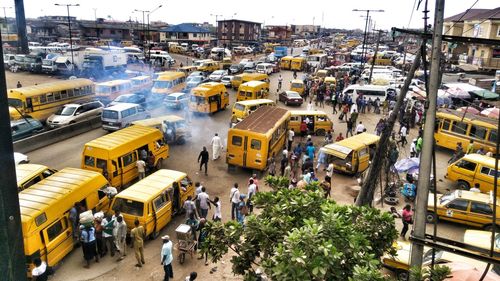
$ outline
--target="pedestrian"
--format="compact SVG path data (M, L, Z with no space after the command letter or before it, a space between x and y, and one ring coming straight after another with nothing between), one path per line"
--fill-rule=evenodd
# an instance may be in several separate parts
M47 264L38 257L36 257L33 262L34 262L35 267L32 269L31 273L33 278L32 279L32 280L41 281L47 281L48 279L48 277Z
M347 128L346 137L349 137L349 133L350 133L352 137L353 135L353 124L352 119L348 119L346 124Z
M147 150L143 148L143 149L140 150L140 159L144 161L145 163L147 160L148 154Z
M288 162L287 157L282 157L281 161L280 162L280 175L283 176L284 176L284 171L286 167Z
M103 219L101 224L103 228L104 250L104 255L106 255L108 251L109 250L111 257L114 257L115 253L115 248L116 250L113 232L115 222L112 218L111 214L108 213Z
M18 87L16 88L21 88L22 86L21 82L19 81L18 81L16 86Z
M144 255L144 248L145 232L144 227L139 225L139 220L136 218L134 222L134 226L135 226L131 231L130 233L134 250L135 255L137 262L136 267L142 267L143 264L145 264Z
M327 162L326 158L326 155L320 148L319 154L318 152L318 157L317 164L315 168L316 172L318 172L318 170L323 164L324 168L325 171Z
M328 131L325 136L325 145L329 144L333 142L333 135L331 130L328 130Z
M198 162L200 163L199 170L201 172L203 165L205 168L205 175L209 175L207 173L207 167L209 158L209 154L205 146L204 146L198 157Z
M252 199L253 197L256 193L256 186L253 179L250 179L248 187L247 197L248 197L246 204L248 208L248 212L250 215L253 211L253 206Z
M406 145L407 141L406 139L407 135L407 128L405 124L404 123L401 125L400 132L400 140L396 143L402 143L400 144L404 147Z
M117 223L115 227L116 229L115 239L116 247L120 254L118 260L116 261L120 261L123 260L126 255L126 242L127 230L127 226L122 216L117 216L116 219L116 223Z
M142 180L145 176L146 163L142 159L138 159L140 160L137 160L136 165L138 172L139 180Z
M94 221L95 237L96 238L97 254L102 258L105 254L105 248L103 234L102 218L103 219L101 216L96 216Z
M248 209L245 202L244 197L245 199L245 195L241 194L239 198L240 198L240 201L238 202L237 213L237 221L242 225L244 225L244 220L246 215L248 215Z
M300 125L301 139L302 140L307 134L308 129L307 125L305 121L302 121Z
M332 183L332 179L334 168L334 167L333 163L329 163L328 167L326 169L326 173L325 180L330 184L330 188Z
M192 199L191 195L189 195L185 201L183 205L183 209L184 209L186 213L186 217L189 218L192 213L195 217L196 215L196 206Z
M211 142L213 154L213 156L212 156L214 161L220 158L220 154L223 148L222 140L221 139L216 132L215 135L212 139Z
M420 133L418 139L417 137L416 148L416 157L420 157L419 156L422 150L423 140L422 136L421 135ZM461 147L461 142L460 145ZM463 149L462 152L463 154Z
M196 196L202 192L202 189L203 187L200 182L195 182L195 196Z
M356 133L359 134L363 133L366 129L364 125L363 126L362 121L360 121L356 128Z
M471 192L475 192L479 193L481 192L480 188L480 184L479 183L475 183L474 187L473 187L468 190Z
M466 154L469 154L474 153L474 140L471 140L468 146L467 147Z
M329 182L328 183L326 176L325 178L320 184L320 185L324 192L324 195L325 199L331 196L331 186Z
M409 228L409 224L413 224L413 213L411 209L411 205L409 204L407 204L403 209L402 213L402 217L403 227L401 233L401 238L402 236L403 240L406 240L406 234Z
M206 220L205 218L201 218L197 228L198 234L198 238L197 245L198 243L198 248L199 250L206 239L206 238L208 234L206 227ZM203 259L203 255L205 258L205 265L208 265L208 252L205 252L205 254L200 253L201 255L197 258L199 259Z
M161 265L163 265L163 268L165 273L163 281L169 281L170 278L173 278L173 271L172 264L171 264L173 259L172 252L172 246L173 246L169 236L167 235L166 235L162 237L163 243L163 245L161 251Z
M390 212L395 219L398 218L402 218L402 215L401 214L397 212L396 208L393 206L392 207L391 205Z
M185 281L192 281L196 280L197 276L197 272L191 272L190 275L185 278Z
M338 142L344 140L344 138L341 132L339 132L339 134L336 139L335 141ZM351 129L351 135L352 133L352 127Z
M310 159L312 160L310 161L314 161L315 153L315 148L313 144L311 143L309 143L306 149L307 154Z
M155 165L155 157L151 150L148 152L147 165L148 169L150 174L154 172L156 168Z
M307 110L310 111L314 111L314 104L312 104L312 100L309 100L309 103L307 105Z
M338 95L336 94L332 94L332 99L331 97L332 105L332 114L337 114L337 108L336 110L338 99Z
M96 262L100 262L96 251L95 229L92 225L88 224L89 225L81 225L80 228L81 231L80 236L80 242L82 243L82 247L84 258L86 263L85 268L90 268L90 260L95 259Z
M416 139L413 139L410 145L410 157L413 158L413 157L417 157L416 145L417 141Z
M356 123L358 117L358 113L355 108L354 110L353 108L352 114L351 112L351 117L350 117L353 123L353 124L357 124Z
M79 222L78 221L79 216L80 204L79 202L76 202L72 207L69 212L69 219L71 223L72 227L72 234L74 239L77 240L78 240L78 232L77 234L78 226Z
M209 203L209 196L206 192L206 188L204 187L202 187L202 192L197 196L197 200L199 200L200 204L200 217L206 219L208 214L208 211L211 207Z
M276 165L275 160L273 156L271 156L268 160L268 174L271 176L275 176L276 172Z
M281 75L279 75L278 82L278 91L281 90L282 86L283 77L282 79Z
M293 130L291 129L289 129L288 134L288 151L291 151L292 150L292 146L295 134Z
M216 196L213 201L209 201L214 205L215 208L215 211L213 217L211 218L215 221L221 221L222 219L221 207L221 203L219 197Z
M289 161L286 166L284 170L283 177L288 178L286 179L290 179L292 170L292 167L290 161Z
M236 217L237 213L237 208L240 201L239 196L240 198L240 193L238 189L238 183L234 183L233 187L231 189L230 194L231 212L231 218L233 221Z

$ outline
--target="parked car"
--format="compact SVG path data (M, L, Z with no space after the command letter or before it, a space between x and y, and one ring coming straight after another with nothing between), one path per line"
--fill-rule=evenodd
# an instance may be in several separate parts
M224 75L226 76L222 77L221 82L225 86L227 87L225 88L230 88L231 86L231 81L234 76L228 75Z
M238 64L234 64L229 67L229 74L237 74L241 72L242 71L242 67Z
M281 101L286 105L298 105L298 106L302 105L303 101L302 97L297 92L293 91L283 91L283 92L279 94L279 101Z
M189 80L190 77L201 76L206 77L206 73L201 71L192 71L189 75L186 80Z
M220 82L223 76L228 75L228 72L225 70L217 70L213 72L209 76L209 80L215 82Z
M164 102L163 102L166 107L169 108L181 109L187 106L189 99L189 95L186 93L171 93L165 97Z
M44 128L41 122L35 119L31 118L22 118L17 120L11 121L11 126L12 140L15 141L31 136L44 130Z
M191 75L187 78L186 83L186 90L190 90L190 89L194 88L202 83L208 82L208 79L204 76L198 75L200 76L191 76Z
M240 68L242 68L242 70L247 63L253 61L250 59L242 59L239 63Z
M21 153L15 152L14 153L14 157L15 165L21 164L25 164L29 163L30 160L29 160L28 156L25 155Z
M244 65L243 69L246 70L251 69L255 69L256 67L256 63L252 61L249 62L248 62Z
M104 106L100 101L92 101L88 102L76 103L71 104L67 104L60 108L56 113L51 115L47 120L47 125L52 128L60 127L66 125L75 123L89 118L101 115L103 110Z
M136 94L125 94L119 96L108 105L109 106L107 107L112 106L122 103L129 103L136 104L140 105L144 107L146 104L146 100L145 96Z

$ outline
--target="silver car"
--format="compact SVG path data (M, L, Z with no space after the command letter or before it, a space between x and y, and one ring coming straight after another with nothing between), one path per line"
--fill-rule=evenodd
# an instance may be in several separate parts
M66 125L71 124L94 117L101 115L103 110L104 106L100 101L89 101L91 102L86 102L70 104L67 104L60 108L56 113L51 115L47 120L47 125L52 128L60 127Z
M227 70L217 70L213 72L212 71L212 75L211 73L208 78L209 78L210 81L219 82L221 81L222 77L223 77L228 74Z

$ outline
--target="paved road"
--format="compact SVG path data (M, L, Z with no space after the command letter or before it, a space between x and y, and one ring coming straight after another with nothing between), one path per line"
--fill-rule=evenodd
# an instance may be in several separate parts
M242 191L246 193L246 181L251 171L239 169L232 173L227 173L227 166L224 161L224 155L220 160L209 162L209 176L199 175L196 159L202 146L209 147L209 143L214 133L218 133L225 142L230 118L230 109L211 115L194 117L191 124L194 138L183 146L171 146L169 159L165 162L165 168L186 171L194 181L201 181L206 188L211 197L218 196L222 199L222 206L224 221L230 217L230 209L228 201L229 189L234 182L239 182ZM159 253L161 246L161 241L157 240L146 243L146 266L140 270L134 268L135 260L132 254L123 261L118 263L108 257L104 258L99 264L92 265L90 270L83 269L82 255L80 250L75 250L65 259L52 280L161 280L162 270L159 265ZM32 163L39 163L58 169L66 167L80 167L81 153L83 146L86 142L106 134L103 130L97 129L67 140L39 149L28 154ZM174 261L175 280L179 280L193 270L197 270L203 280L213 279L240 280L232 276L230 262L217 263L217 272L211 276L208 272L214 265L206 267L203 263L195 258L191 259L188 256L186 264L181 265ZM333 198L338 202L344 204L351 204L353 200L345 191L346 187L355 184L355 180L351 177L336 174L333 179ZM452 224L442 223L439 227L439 233L453 239L462 240L464 228ZM282 75L285 89L292 76L292 72L283 71L279 74L271 75L271 99L275 99L278 75ZM448 150L438 150L438 178L441 179L445 171L446 163L451 154ZM369 132L373 132L375 126L380 116L373 114L363 114L358 118L363 121ZM329 113L330 117L334 122L335 135L339 132L345 133L346 125L338 122L338 118L331 113L331 107L319 108ZM174 231L176 226L183 222L183 218L177 218L161 232L175 238ZM235 91L229 89L231 104L235 101ZM409 145L400 154L401 158L408 155ZM439 182L440 190L449 186L447 182ZM155 109L154 115L164 114L161 109ZM324 140L315 137L315 144L321 144ZM182 57L176 56L177 62L181 61ZM182 115L182 112L175 111L172 113ZM397 226L399 230L401 226L398 221ZM401 203L398 209L403 208ZM416 134L414 129L411 134ZM388 205L383 208L388 210ZM319 176L323 177L322 171Z

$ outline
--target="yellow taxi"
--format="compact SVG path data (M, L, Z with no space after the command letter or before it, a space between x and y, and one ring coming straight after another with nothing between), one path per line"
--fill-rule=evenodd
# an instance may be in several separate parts
M469 190L472 187L478 186L482 193L486 193L493 190L494 186L495 162L495 158L486 156L479 154L468 154L448 166L445 178L456 183L459 189ZM500 183L500 182L497 178L497 183Z

